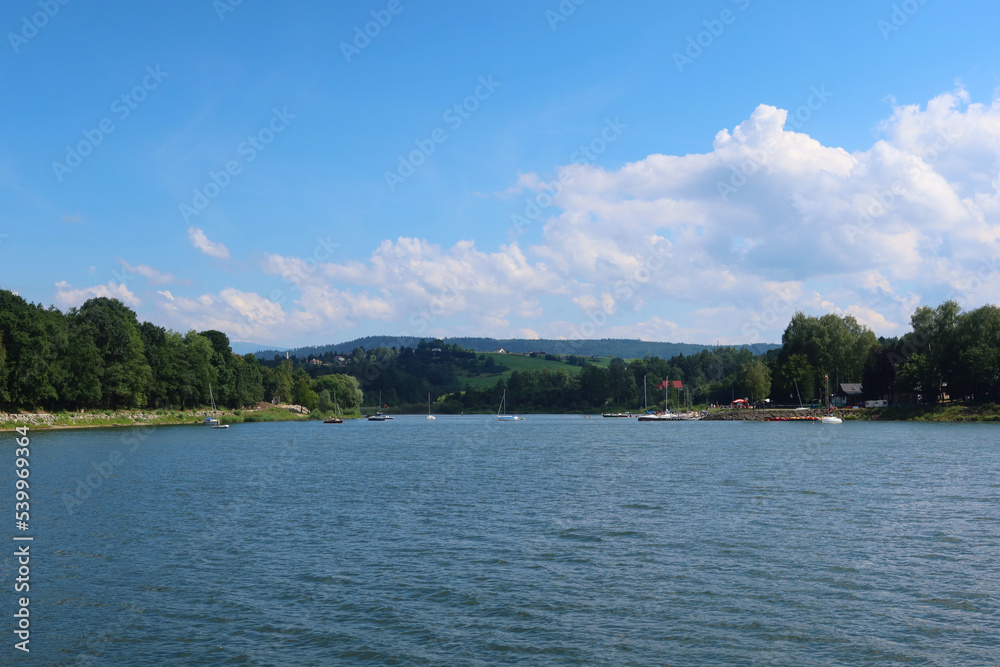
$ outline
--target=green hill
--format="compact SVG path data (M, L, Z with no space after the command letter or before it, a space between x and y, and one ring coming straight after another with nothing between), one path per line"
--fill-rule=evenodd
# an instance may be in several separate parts
M479 388L487 387L495 385L498 379L502 378L507 382L514 371L540 371L547 368L551 371L566 370L572 375L579 375L582 366L571 364L565 361L556 361L513 354L481 353L488 358L492 358L498 366L504 366L510 369L501 373L460 376L461 381L466 385ZM605 368L610 365L611 357L585 359L588 363Z

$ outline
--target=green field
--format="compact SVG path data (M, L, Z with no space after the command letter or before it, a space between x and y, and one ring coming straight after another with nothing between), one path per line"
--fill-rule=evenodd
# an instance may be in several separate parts
M477 388L489 387L494 385L502 377L506 382L514 370L521 372L529 370L540 371L547 368L551 371L566 370L572 375L578 375L582 367L559 361L553 361L514 354L480 353L489 358L493 358L496 364L508 367L510 370L504 372L487 375L471 376L464 376L459 379L466 385ZM607 368L612 360L609 356L596 359L588 359L589 364Z

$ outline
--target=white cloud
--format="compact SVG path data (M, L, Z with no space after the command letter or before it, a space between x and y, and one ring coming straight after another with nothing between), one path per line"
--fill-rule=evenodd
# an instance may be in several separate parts
M78 307L91 298L103 297L116 299L134 308L140 305L141 301L129 290L125 284L110 281L105 285L99 285L82 288L74 288L65 281L56 282L55 305L63 307Z
M145 278L151 285L160 285L177 281L174 276L166 272L162 272L147 265L132 265L120 258L120 261L126 273L130 272Z
M230 256L230 251L225 245L220 242L214 242L209 240L203 231L199 228L193 226L188 228L188 235L193 246L205 254L221 259L228 259Z
M191 318L230 317L251 321L276 337L306 335L311 339L337 339L338 332L365 326L373 333L575 336L592 329L594 335L715 342L776 341L795 310L851 314L883 335L902 333L916 304L936 304L956 294L970 307L1000 297L1000 102L972 104L963 89L936 97L925 106L896 104L890 117L876 126L882 137L863 150L849 152L785 127L787 111L761 104L741 124L717 132L710 152L688 155L648 155L613 170L578 164L557 167L554 175L517 174L515 184L497 196L519 214L535 193L554 192L539 221L541 239L526 248L514 242L482 250L470 239L446 247L417 237L382 240L366 259L335 263L277 254L265 255L260 269L293 283L292 298L280 305L248 293L223 293L188 299L162 291L164 307L189 308ZM195 246L214 257L229 257L228 250L193 227L188 231Z

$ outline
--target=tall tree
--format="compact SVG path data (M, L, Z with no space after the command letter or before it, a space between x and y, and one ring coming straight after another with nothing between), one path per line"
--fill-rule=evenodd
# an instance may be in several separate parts
M95 344L102 355L103 369L101 380L103 406L109 408L130 408L145 405L145 395L152 373L144 354L144 350L135 313L119 301L104 297L87 300L79 310L70 312L93 330Z

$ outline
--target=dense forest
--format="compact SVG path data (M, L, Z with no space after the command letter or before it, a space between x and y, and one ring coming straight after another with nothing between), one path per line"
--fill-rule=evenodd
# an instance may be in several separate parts
M911 318L912 331L899 338L879 338L852 317L830 314L815 318L796 312L783 334L781 346L757 355L746 347L705 347L697 353L670 357L612 358L606 367L585 356L542 354L536 356L554 363L537 371L505 368L502 355L481 354L442 340L418 340L414 346L358 347L342 354L332 351L302 356L273 355L269 360L233 353L226 334L214 330L180 333L138 319L132 310L115 299L96 298L66 312L31 304L11 292L0 290L0 407L7 411L158 408L187 409L208 405L210 387L219 406L236 408L261 402L292 403L327 412L336 404L347 410L376 405L417 411L432 396L437 412L494 411L505 390L510 408L520 411L594 411L641 408L644 394L650 409L662 406L668 386L670 406L728 404L736 397L782 404L812 403L821 397L827 375L833 389L841 383L862 383L865 397L904 403L946 401L982 402L1000 400L1000 309L990 305L963 312L956 302L918 308Z

